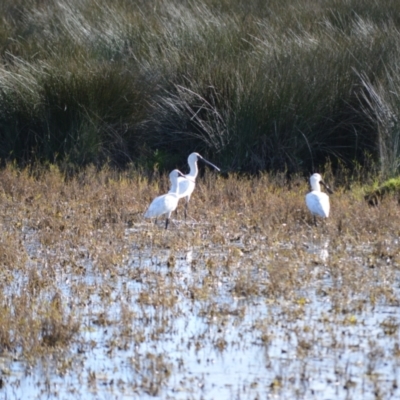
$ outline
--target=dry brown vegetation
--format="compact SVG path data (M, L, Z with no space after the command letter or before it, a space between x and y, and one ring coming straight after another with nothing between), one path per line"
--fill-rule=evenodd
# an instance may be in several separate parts
M97 329L113 332L106 344L108 356L133 346L131 364L135 376L130 384L134 393L158 394L173 373L181 368L160 351L140 353L136 348L144 343L155 343L168 335L179 334L173 320L189 314L196 315L211 327L218 327L211 336L202 332L186 340L188 348L201 349L208 340L221 354L232 344L224 335L226 327L239 330L253 301L262 302L270 311L279 307L280 312L255 316L250 329L257 345L267 349L274 337L273 328L279 325L289 332L296 332L298 357L303 357L322 346L328 353L345 345L337 341L335 328L362 324L365 312L372 312L377 305L399 305L398 287L400 214L396 198L386 197L379 207L369 207L363 198L363 188L356 182L347 190L336 184L332 176L325 179L336 191L331 197L331 218L314 227L304 202L309 182L297 176L288 182L280 175L266 175L250 178L234 176L224 178L214 173L207 173L198 183L190 203L188 221L183 221L182 203L166 232L162 220L157 226L143 219L142 214L154 197L168 190L168 176L156 176L150 180L136 171L117 172L106 168L100 171L88 168L67 181L56 167L21 170L9 166L0 171L0 218L1 228L0 251L0 353L34 364L34 360L62 352L63 357L57 359L55 372L62 375L73 366L73 357L90 352L96 345L95 339L85 337ZM311 328L298 328L296 320L310 324L311 302L329 302L329 310L315 315L331 335L323 344ZM384 320L380 328L383 335L399 335L397 318ZM288 376L277 376L267 385L275 390L292 382ZM88 371L87 384L95 388L101 378L92 371ZM184 302L192 306L184 310Z

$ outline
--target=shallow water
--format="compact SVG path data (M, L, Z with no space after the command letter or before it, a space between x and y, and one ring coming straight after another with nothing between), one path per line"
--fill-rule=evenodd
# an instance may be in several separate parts
M2 378L0 397L7 399L110 399L154 398L173 399L252 399L257 398L296 399L399 398L400 358L398 301L369 300L368 293L355 291L350 297L342 297L341 288L347 284L330 266L333 250L327 240L305 240L303 259L295 264L289 255L296 245L278 244L260 259L260 245L247 252L242 243L233 243L229 246L191 247L177 252L132 246L132 253L125 263L114 270L99 273L93 269L89 259L82 259L85 273L75 274L59 266L53 266L54 279L64 298L84 322L73 345L63 353L58 352L37 362L28 362L17 355L6 355L0 359ZM278 259L305 279L291 295L268 296L268 286L273 278L268 266ZM348 247L348 258L336 262L353 263L356 277L376 272L365 264L365 259L372 248L369 244L362 244L356 249ZM45 260L44 250L30 233L27 237L26 248L32 260ZM398 273L394 271L390 276L393 299L400 300ZM10 293L22 291L26 277L17 274L9 288ZM245 284L254 282L266 293L251 293ZM49 268L45 262L32 262L31 268ZM87 294L83 302L76 296L81 289ZM244 284L243 294L236 288Z

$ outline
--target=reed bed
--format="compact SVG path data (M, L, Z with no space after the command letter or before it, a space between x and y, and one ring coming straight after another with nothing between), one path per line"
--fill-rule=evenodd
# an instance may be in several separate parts
M199 354L210 345L222 358L232 350L254 346L266 353L280 335L297 338L287 342L304 361L325 353L336 360L344 350L355 351L347 341L340 342L340 333L357 328L364 330L364 318L380 308L399 305L398 274L400 262L398 247L400 213L396 196L387 195L378 207L370 207L364 199L364 188L356 178L342 186L338 178L327 170L324 178L336 192L331 196L332 216L315 227L303 200L309 183L300 176L287 180L284 173L247 177L232 175L225 177L207 171L198 182L190 204L188 221L183 221L183 203L166 231L162 220L158 225L143 219L142 215L152 198L168 190L168 175L158 174L150 178L134 168L121 173L109 167L98 170L93 167L83 169L67 180L57 166L20 169L9 165L0 171L1 276L0 293L1 320L0 343L3 376L0 391L11 385L13 362L23 363L26 377L40 364L47 372L46 384L39 378L38 386L52 395L56 379L74 372L80 376L81 385L98 394L106 387L137 395L164 396L178 372L188 371L183 354L193 348ZM331 371L347 394L362 389L367 393L371 385L386 399L392 393L379 378L378 367L383 360L396 368L398 318L394 315L377 321L364 353L370 356L363 384L348 369ZM246 383L237 398L247 398L245 393L278 393L287 387L301 397L310 393L308 361L288 372L266 365L273 376ZM93 364L84 364L98 348L104 349L104 357L111 360L124 354L124 369L129 363L130 379L113 380L117 370L100 373ZM206 327L186 338L177 321L202 320ZM183 336L177 341L184 349L173 351L177 358L162 349L169 340ZM175 395L198 397L188 380ZM241 344L230 338L233 332L241 332ZM315 300L325 305L322 311L310 307ZM313 331L315 323L321 328L320 335ZM208 386L206 377L196 387ZM256 303L263 311L251 311ZM187 372L192 380L201 376ZM388 348L393 350L390 356L386 354ZM71 391L80 391L75 384Z
M0 34L0 159L7 161L17 160L22 165L44 162L57 163L67 169L72 165L107 164L125 166L132 163L150 171L155 167L168 171L194 149L211 158L218 158L225 171L270 171L311 172L331 160L335 167L341 162L354 169L359 163L369 169L371 157L377 164L379 173L385 177L397 174L399 153L398 127L399 101L399 3L391 0L380 1L338 0L327 2L315 0L288 1L284 7L276 0L267 2L228 0L150 2L118 0L113 2L85 0L43 2L32 0L6 1L0 6L3 19Z

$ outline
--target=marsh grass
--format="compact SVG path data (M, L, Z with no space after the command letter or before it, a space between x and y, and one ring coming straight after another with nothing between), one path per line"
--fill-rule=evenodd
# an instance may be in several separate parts
M343 163L352 168L356 165L370 166L369 157L380 163L382 176L391 176L398 171L398 64L399 4L389 0L381 2L352 0L321 3L317 1L289 1L284 8L278 0L269 2L232 0L220 2L209 0L201 2L157 1L150 5L140 1L119 0L112 2L75 0L71 2L4 1L1 7L3 22L0 32L0 158L25 164L43 161L79 165L112 163L121 166L133 163L151 172L154 167L169 170L194 149L216 160L227 171L283 170L311 172L331 159L334 164Z
M179 337L182 332L175 322L180 319L200 318L206 327L181 340L187 348L201 349L210 347L222 356L239 345L230 341L228 332L237 330L246 337L246 321L252 314L252 303L259 302L270 310L255 317L249 341L243 339L243 346L250 346L250 342L267 349L273 344L277 326L289 335L296 335L298 356L303 359L319 351L335 354L347 345L338 342L336 326L362 328L364 317L378 306L398 306L399 295L396 285L400 263L397 239L399 214L397 196L386 195L379 207L370 208L364 199L361 183L353 180L350 191L327 172L326 179L336 192L331 196L332 217L314 227L303 198L309 189L307 181L298 176L283 181L284 173L246 177L233 174L225 178L207 171L198 182L190 204L190 219L184 223L182 209L167 230L144 220L142 214L152 199L168 189L168 176L162 174L155 180L132 168L121 173L109 167L100 168L87 167L67 180L58 166L19 169L12 163L0 171L1 276L0 293L0 350L3 357L12 357L34 366L39 360L54 366L50 357L62 354L63 363L56 361L55 367L59 374L67 374L76 363L74 359L104 345L108 357L128 351L134 373L129 390L154 396L161 395L175 373L186 369L157 346L167 338ZM387 338L395 338L398 325L397 317L381 320L379 328ZM314 311L324 327L325 334L321 338L301 326L301 321L312 324ZM103 380L109 383L113 377L103 378L92 369L84 372L90 387L101 387ZM271 381L262 391L293 386L290 375L279 374L279 387ZM324 312L312 310L314 300L330 307ZM103 344L94 333L99 330L110 333ZM383 346L378 337L370 349ZM352 378L342 370L339 377ZM371 372L377 368L371 358Z

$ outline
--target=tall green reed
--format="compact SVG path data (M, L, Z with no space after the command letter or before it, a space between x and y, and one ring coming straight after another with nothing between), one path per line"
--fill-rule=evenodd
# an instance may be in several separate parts
M227 170L256 171L270 169L309 172L318 168L330 159L334 165L360 165L372 155L389 175L397 172L396 155L387 155L388 149L396 148L396 134L386 134L383 147L381 115L373 88L379 86L379 98L391 103L391 114L398 116L397 97L389 94L394 88L393 71L399 60L398 35L400 5L393 1L336 0L325 3L309 0L288 2L284 8L279 1L263 2L252 0L245 3L236 0L193 2L149 2L119 0L115 2L81 0L45 3L32 0L15 2L6 1L1 5L5 21L0 30L0 46L2 65L0 71L0 158L30 162L39 160L66 161L79 164L112 162L119 165L133 162L151 169L182 166L191 151L197 150L215 159Z

